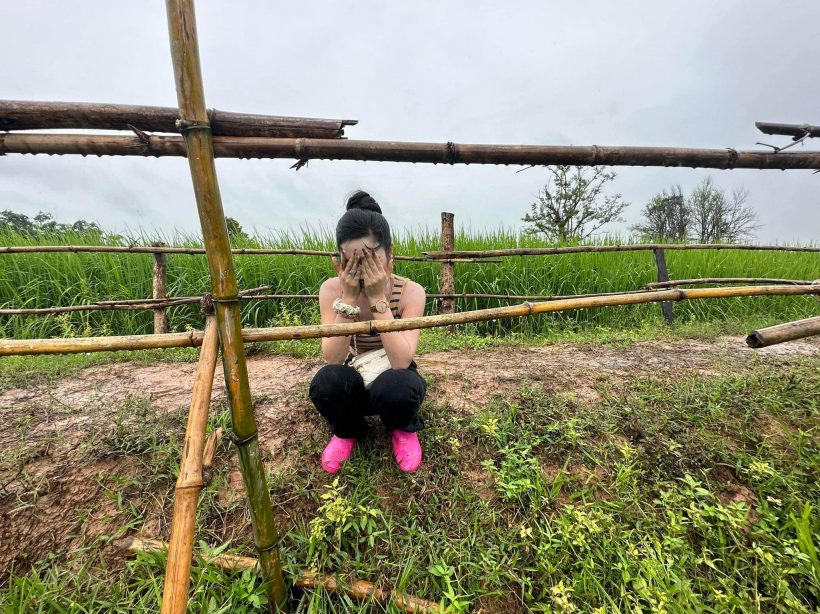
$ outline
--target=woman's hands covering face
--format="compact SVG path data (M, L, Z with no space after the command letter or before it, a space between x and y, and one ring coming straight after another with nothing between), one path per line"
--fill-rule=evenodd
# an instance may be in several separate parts
M345 258L343 254L341 261L338 255L331 256L334 268L340 280L340 286L342 293L342 297L351 300L357 299L361 291L361 287L360 283L362 267L356 264L362 257L358 252L358 250L354 250L353 257Z
M372 300L385 298L385 287L389 278L389 274L382 262L373 252L366 250L363 259L361 268L363 272L364 286L365 294Z

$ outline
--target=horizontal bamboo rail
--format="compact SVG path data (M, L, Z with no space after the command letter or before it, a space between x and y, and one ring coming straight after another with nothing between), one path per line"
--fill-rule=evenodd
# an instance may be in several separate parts
M189 296L187 297L170 297L164 300L150 299L128 299L120 301L100 301L92 304L38 308L12 308L0 309L0 316L37 315L55 315L69 312L88 311L127 311L152 310L200 303L202 296ZM547 301L571 298L582 298L598 296L608 296L646 292L648 290L633 290L616 292L567 295L516 295L459 293L445 294L435 293L426 295L427 300L442 299L481 299ZM242 301L263 300L318 300L319 295L285 294L255 294L251 295L242 293L237 298Z
M538 166L560 164L580 165L681 167L727 169L740 168L765 169L820 169L820 151L782 152L736 150L732 148L710 149L668 147L521 145L435 143L336 139L243 137L222 136L213 138L214 156L228 158L280 158L304 161L314 159L453 164L481 164ZM0 136L0 154L96 155L129 156L186 156L183 139L178 136L141 135L137 136L60 134L26 134L8 133Z
M343 593L357 600L367 600L372 599L384 607L391 602L402 611L419 614L434 614L442 611L437 603L398 592L380 589L371 583L360 580L354 580L348 583L342 583L335 576L320 574L310 571L304 571L293 583L300 588L323 589L329 592ZM241 571L249 569L259 574L257 558L222 553L208 559L208 563L228 571ZM132 537L123 541L123 548L134 553L164 552L168 546L162 541L144 538Z
M579 309L641 304L654 302L761 296L820 295L820 285L783 286L750 286L649 291L531 303L448 314L425 316L396 320L374 320L336 324L242 329L243 342L292 340L421 329ZM136 350L177 347L196 347L202 344L203 331L158 335L148 335L20 340L0 340L0 356L40 354L63 354L104 351Z
M816 335L820 335L820 316L810 318L782 324L753 331L746 337L746 344L755 349L762 348L772 345Z
M675 287L683 285L725 284L733 284L737 283L752 284L767 284L800 285L812 284L812 281L774 278L741 278L697 278L648 283L644 286L647 290L651 290Z
M537 248L510 248L490 250L456 250L449 252L437 251L421 252L429 259L436 259L461 257L478 259L517 256L546 256L581 253L597 253L666 250L734 250L757 251L808 252L820 252L820 247L767 245L674 243L676 244L632 244L608 245L551 247Z
M204 248L141 246L115 246L69 245L44 246L36 245L32 246L0 246L0 254L66 253L117 253L202 255L206 253ZM337 252L316 250L281 248L232 248L231 253L235 255L295 255L331 257ZM422 256L415 256L395 255L394 260L428 262L429 258ZM443 260L461 263L475 262L475 259L466 259L456 258ZM482 258L482 262L500 262L500 260L487 260Z
M179 108L118 104L0 100L0 130L9 131L22 130L60 129L133 130L173 133L179 132L176 122L179 118ZM208 108L207 113L213 135L285 137L339 138L343 136L345 126L358 124L357 120L340 120L276 116L227 112Z

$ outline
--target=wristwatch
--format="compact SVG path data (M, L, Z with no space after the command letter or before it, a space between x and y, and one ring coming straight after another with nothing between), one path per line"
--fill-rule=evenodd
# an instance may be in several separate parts
M386 299L382 298L377 301L374 305L371 305L371 313L382 313L386 312L389 308L389 304Z

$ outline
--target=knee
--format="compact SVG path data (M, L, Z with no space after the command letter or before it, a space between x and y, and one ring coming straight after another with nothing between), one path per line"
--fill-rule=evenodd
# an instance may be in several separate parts
M309 391L310 398L314 400L319 399L325 399L336 396L343 395L351 391L355 381L355 376L361 377L353 368L346 365L336 364L327 364L320 368L311 380Z
M394 407L403 406L418 407L423 400L426 392L426 384L421 376L411 369L388 369L375 379L371 388L371 398L375 403L387 405Z

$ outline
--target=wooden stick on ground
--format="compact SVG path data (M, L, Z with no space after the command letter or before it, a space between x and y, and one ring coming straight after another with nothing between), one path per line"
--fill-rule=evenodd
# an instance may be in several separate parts
M203 343L195 375L178 479L176 485L171 530L162 600L162 614L177 614L186 612L198 499L203 486L203 453L205 446L205 435L219 345L218 329L216 316L211 314L207 316Z
M370 582L355 580L347 584L340 583L333 575L323 575L306 570L296 580L294 585L304 588L318 588L337 593L344 593L357 600L367 600L372 599L384 607L391 601L404 612L420 614L436 614L443 611L437 603L402 593L379 589ZM255 558L228 554L219 554L208 562L224 570L235 571L252 569L259 574L258 562ZM162 552L167 545L158 540L134 537L125 541L124 548L132 552Z
M817 316L753 331L746 337L746 342L748 346L757 349L785 342L812 336L816 335L820 335L820 316Z

